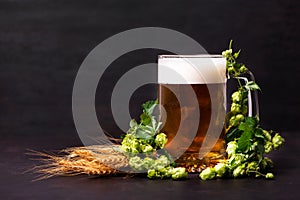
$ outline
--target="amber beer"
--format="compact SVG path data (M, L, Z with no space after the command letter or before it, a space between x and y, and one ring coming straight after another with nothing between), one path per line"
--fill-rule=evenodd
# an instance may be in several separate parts
M226 108L226 78L225 74L226 66L226 60L220 56L206 55L181 56L175 55L163 55L159 57L158 66L159 99L160 117L164 124L161 131L166 133L168 137L168 141L166 148L171 152L182 152L182 155L176 156L176 161L179 166L183 166L187 168L189 172L197 172L206 167L214 164L224 157L224 124Z

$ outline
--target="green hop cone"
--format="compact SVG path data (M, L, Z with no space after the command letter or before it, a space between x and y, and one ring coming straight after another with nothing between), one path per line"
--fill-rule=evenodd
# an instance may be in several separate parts
M173 180L184 179L188 177L188 173L186 172L185 168L182 167L174 168L170 166L166 167L159 166L155 169L149 169L148 172L147 177L151 179L158 178L162 178L160 179L166 178L170 178L171 176Z
M229 125L232 126L237 126L238 125L238 121L236 120L236 116L232 116L229 121Z
M172 176L172 172L173 168L169 166L170 167L165 167L159 166L155 169L149 169L148 172L147 177L151 179L158 178L162 178L160 179L166 178L170 178Z
M134 169L138 171L142 171L143 169L143 161L140 157L136 156L135 156L129 159L129 165Z
M153 152L153 147L151 145L147 144L146 145L142 145L140 146L143 153L146 153Z
M211 168L209 167L207 168L200 173L199 177L203 180L209 180L215 178L216 174L216 172L214 168Z
M234 73L235 70L234 67L228 67L227 71L230 73Z
M151 179L156 178L156 171L153 169L149 169L147 173L147 177Z
M217 177L223 177L227 171L227 165L224 163L218 163L218 164L214 166L214 167L216 174Z
M157 175L158 173L158 178L170 178L172 175L172 170L171 172L170 167L166 167L158 166L156 170Z
M170 166L169 166L165 168L166 170L165 175L166 173L166 177L168 177L168 178L172 176L173 170L174 168Z
M232 141L228 143L227 146L226 151L228 155L229 159L233 154L235 154L237 147L237 142L236 141Z
M122 142L121 150L125 152L138 153L139 153L140 144L138 140L138 139L134 138L136 137L130 134L127 134L124 138Z
M229 50L226 50L222 52L222 56L226 58L227 57L229 57L232 53L232 49L227 49Z
M266 153L270 153L272 151L273 147L273 143L269 141L268 140L264 146L265 152Z
M232 103L231 108L231 112L235 114L240 113L241 113L241 105L236 103Z
M283 144L285 140L284 141L284 137L283 139L277 132L274 137L273 136L272 141L274 149L276 149L280 148Z
M242 121L244 121L245 118L244 117L242 114L237 114L236 116L232 116L229 121L229 125L231 126L235 126L239 125Z
M143 159L143 165L145 169L152 169L155 162L152 158L147 157Z
M139 153L140 151L139 152L140 145L138 140L136 139L134 140L133 140L130 146L130 150L131 148L130 152L135 153Z
M188 173L187 173L185 168L183 167L176 167L178 168L173 168L171 174L172 172L172 179L176 180L179 179L184 179L188 177Z
M126 152L130 152L131 150L131 148L129 146L122 144L121 149L121 151Z
M158 134L155 138L155 143L158 147L162 149L163 147L164 149L164 147L167 142L167 138L166 134L162 133Z
M244 154L238 153L240 154L233 154L229 160L228 160L231 165L232 168L234 168L242 164L245 160L246 155Z
M231 97L232 97L232 101L234 102L238 102L242 101L242 95L240 91L237 91L233 93Z
M245 173L245 164L244 164L237 166L233 171L233 175L235 178L243 176Z
M134 138L131 138L131 135L128 134L123 138L122 143L121 150L125 152L131 152L131 145L130 140Z
M266 179L274 179L274 174L272 173L267 173L265 176Z
M270 133L268 131L264 130L263 129L263 134L265 138L269 141L271 141L272 138Z
M241 122L245 119L243 115L241 114L237 114L236 116L236 120L240 123Z
M241 73L246 73L248 69L247 69L245 65L242 65L240 69L239 69Z
M258 162L254 161L253 161L249 163L248 162L247 169L249 171L255 171L259 170Z
M170 161L165 155L161 155L158 159L156 159L154 163L154 167L160 167L158 166L166 167L170 165Z

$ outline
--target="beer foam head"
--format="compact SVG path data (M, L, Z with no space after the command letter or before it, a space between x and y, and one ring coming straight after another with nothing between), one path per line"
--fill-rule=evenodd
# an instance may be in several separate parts
M158 61L158 84L199 84L222 83L226 83L226 59L219 55L160 55Z

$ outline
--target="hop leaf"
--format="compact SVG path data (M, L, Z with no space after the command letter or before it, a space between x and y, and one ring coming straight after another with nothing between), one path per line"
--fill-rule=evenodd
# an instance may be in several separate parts
M153 112L155 108L158 103L158 100L157 99L153 101L148 101L143 104L142 105L143 112L149 115L151 115Z
M253 132L251 131L244 131L240 138L238 140L238 150L242 152L247 152L251 147L252 143L251 139L253 135Z
M259 86L253 81L249 81L244 87L248 90L261 90Z

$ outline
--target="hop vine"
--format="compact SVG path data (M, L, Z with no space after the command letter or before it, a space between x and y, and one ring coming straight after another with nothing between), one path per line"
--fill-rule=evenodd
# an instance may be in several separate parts
M227 146L226 151L228 159L224 162L220 163L213 167L209 167L202 171L198 176L203 180L207 180L217 178L232 177L236 178L248 176L260 177L264 177L267 179L273 179L274 175L271 171L273 164L272 160L264 155L280 148L283 144L285 140L280 134L273 131L268 131L262 128L259 123L259 119L257 116L253 117L248 117L248 91L260 90L260 87L253 81L247 82L246 84L242 84L239 77L248 72L246 65L237 61L241 51L234 52L232 46L232 41L231 39L228 49L222 52L222 56L226 59L226 69L228 78L236 79L238 83L238 87L237 91L233 92L231 96L232 104L231 102L230 110L227 114L226 129L226 134L225 138Z

